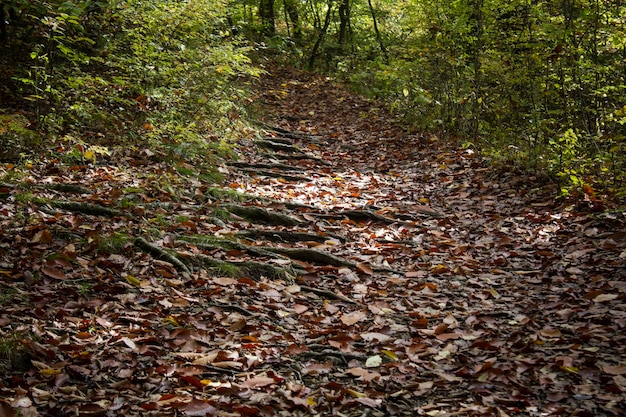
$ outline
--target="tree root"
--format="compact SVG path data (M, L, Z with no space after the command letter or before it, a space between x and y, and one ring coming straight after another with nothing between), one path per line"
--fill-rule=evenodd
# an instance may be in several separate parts
M269 154L260 154L265 157L283 160L311 160L323 165L331 166L331 163L317 157L303 153L299 154L294 154L286 155L274 153Z
M248 245L238 242L230 240L211 237L204 237L200 236L196 237L184 236L180 236L176 239L183 242L190 243L200 248L211 250L219 249L220 250L237 250L244 251L253 256L259 256L263 257L287 259L288 258L262 248Z
M326 358L335 361L339 361L344 364L347 365L350 360L355 360L365 363L367 360L367 356L359 355L348 352L344 352L332 349L326 345L313 344L307 346L310 350L303 352L299 353L297 356L302 359L307 358L317 358L324 359ZM321 351L316 351L312 349L321 349Z
M134 244L141 249L154 257L170 263L177 269L182 272L190 274L191 272L189 268L179 259L174 255L162 248L158 246L148 242L140 237L136 238Z
M264 247L264 249L287 256L292 259L326 265L330 265L338 267L342 267L343 266L353 268L358 267L355 263L331 254L329 253L313 249L293 248Z
M303 222L293 217L283 214L268 211L268 210L254 206L224 205L218 206L231 213L241 217L254 223L258 223L276 226L278 225L293 226L304 224Z
M29 184L25 186L37 187L47 189L64 193L81 194L92 194L92 190L80 185L76 184L52 183L54 184ZM18 187L18 185L8 183L0 182L0 188L5 188L14 189ZM22 188L25 184L20 185Z
M252 168L256 169L269 170L276 169L284 171L296 171L301 172L304 170L300 167L294 166L286 164L278 163L269 164L261 163L254 164L250 163L236 162L232 162L227 165L235 167L245 169L248 168Z
M272 125L259 121L255 121L256 124L262 127L267 130L272 131L276 133L280 136L288 138L297 140L301 139L310 141L316 143L320 143L320 138L304 133L294 132Z
M332 291L320 289L312 287L299 285L302 291L309 292L326 298L331 299L342 301L347 303L352 304L358 305L359 303L343 295L332 292Z
M255 142L257 146L278 151L281 151L292 154L302 154L303 152L297 147L293 145L281 143L271 140L258 140Z
M51 207L68 211L81 213L89 215L112 217L132 217L132 215L123 211L89 203L68 201L39 200L37 204L45 204Z
M238 232L234 235L250 239L256 239L260 238L272 241L287 242L301 242L312 241L322 243L328 241L330 236L325 236L316 234L300 232L296 232L281 230L268 230L251 229Z
M219 275L237 276L248 277L258 281L262 277L273 279L277 279L292 282L296 273L290 268L277 267L266 263L252 261L238 262L229 262L215 259L205 255L199 254L187 258L190 263L202 268L213 271Z
M296 182L308 182L312 180L309 178L294 175L286 174L283 172L279 172L268 170L261 170L250 168L239 168L239 171L261 176L276 178L282 178L287 181Z

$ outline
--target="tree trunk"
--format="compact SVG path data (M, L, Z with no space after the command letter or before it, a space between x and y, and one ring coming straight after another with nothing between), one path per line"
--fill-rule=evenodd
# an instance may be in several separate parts
M301 25L300 25L298 8L294 0L284 0L284 5L286 12L289 17L293 26L293 36L294 40L298 42L301 41L302 37Z
M387 51L382 39L378 26L375 11L372 4L372 0L368 0L369 7L372 18L374 28L377 41L379 45L384 61L387 62L389 61Z
M275 26L274 4L274 0L260 0L259 7L259 15L261 19L262 29L261 33L265 36L272 36L276 33Z
M350 33L350 0L343 0L339 7L338 11L340 20L340 26L339 30L338 43L343 50L344 46L347 41L348 41Z
M314 67L314 63L317 56L318 51L323 42L330 24L332 13L332 7L335 0L328 0L327 11L325 17L324 26L320 30L318 37L309 57L308 67L311 71Z

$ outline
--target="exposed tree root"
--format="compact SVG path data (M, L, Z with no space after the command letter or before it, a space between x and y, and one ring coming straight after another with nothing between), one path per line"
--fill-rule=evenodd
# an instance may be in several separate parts
M174 255L170 253L164 249L154 244L148 242L140 237L135 239L135 246L136 246L154 257L170 263L177 269L182 272L191 273L190 269L179 259Z
M28 187L38 187L42 188L56 191L64 193L81 194L92 194L91 190L83 186L76 184L66 184L62 183L46 184L19 184L21 185L0 182L0 188L5 188L14 189L19 187L22 188L26 185Z
M278 267L265 263L252 261L238 262L229 262L215 259L205 255L199 254L186 258L188 262L194 265L214 272L219 275L241 276L245 276L258 281L261 277L266 277L272 279L281 279L289 282L293 281L296 273L293 269L289 268ZM221 273L223 270L227 274Z
M271 230L249 229L244 231L236 232L236 236L244 237L250 239L264 239L272 241L285 242L301 242L312 241L322 243L328 240L330 236L326 236L309 233L280 230ZM340 240L344 240L342 237Z
M350 360L356 360L364 363L367 361L367 357L362 355L357 355L352 353L339 351L338 350L330 349L328 345L313 344L305 346L311 350L309 350L296 355L302 359L307 358L329 359L334 361L338 361L345 365L347 365ZM320 351L312 350L314 349L321 349Z
M255 164L239 162L232 162L227 165L239 168L245 168L243 169L249 168L269 170L276 169L284 171L296 171L300 172L305 171L301 167L289 165L288 164L276 163L267 164L263 163L257 163Z
M256 314L238 305L232 304L226 304L214 302L207 302L206 305L219 308L223 310L230 311L234 311L239 313L245 316L250 317L257 316Z
M268 153L260 155L270 158L282 160L311 160L323 165L330 166L331 164L324 160L314 156L307 154L301 153L303 154L294 154L286 155L274 153L266 154Z
M291 145L293 144L293 140L285 137L273 137L269 136L262 139L268 141L269 141L286 145Z
M258 140L255 142L257 146L278 151L281 151L292 154L303 154L303 152L297 147L293 145L281 143L275 141L269 140Z
M309 292L326 298L331 299L342 301L351 304L359 304L359 303L343 295L335 293L331 291L316 288L312 287L299 285L302 291Z
M211 237L204 237L200 236L196 237L184 236L179 236L177 240L193 244L200 248L211 250L219 249L222 250L237 250L244 251L253 256L259 256L263 257L287 259L288 258L262 248L248 245L238 242L230 240Z
M268 211L268 210L254 206L224 205L220 205L219 207L224 209L231 213L241 217L254 223L258 223L270 225L277 225L294 226L303 224L304 223L294 217L283 214Z
M399 223L417 221L410 216L406 215L397 216L399 218L393 218L381 215L371 210L345 210L335 213L326 213L322 214L318 213L306 213L312 216L323 218L336 219L338 220L346 217L358 221L369 220L377 222L381 222L387 224ZM437 212L421 209L416 209L416 212L436 218L443 218L445 216Z
M311 181L310 178L293 175L287 174L283 172L279 172L268 170L262 170L251 168L239 168L239 171L262 176L277 178L282 178L287 181L298 182L307 182Z
M38 200L37 204L44 204L54 208L90 215L112 217L132 217L132 215L123 211L94 204L81 202L64 201Z
M293 248L265 247L266 250L288 256L291 259L320 264L325 265L330 265L339 267L346 266L344 267L357 268L355 263L328 253L313 249L297 248Z
M343 215L351 219L356 220L370 220L384 223L389 224L396 223L398 220L384 216L372 211L368 210L343 210L336 214Z
M281 128L277 126L270 125L264 122L256 121L255 123L260 126L267 130L272 131L283 137L299 140L304 139L302 140L307 140L318 144L322 140L318 137L303 133L298 132L294 132Z

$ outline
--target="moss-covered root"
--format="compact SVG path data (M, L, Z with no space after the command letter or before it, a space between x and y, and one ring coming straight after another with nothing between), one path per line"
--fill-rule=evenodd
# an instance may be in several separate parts
M47 205L54 208L90 215L112 217L120 217L124 216L129 217L133 217L129 213L119 210L90 203L67 201L63 201L41 200L36 203Z
M200 254L189 258L190 261L199 267L206 269L217 275L224 276L243 276L258 280L262 277L273 279L280 279L288 281L292 281L296 273L292 268L287 268L279 267L266 263L252 261L240 262L229 262L216 259Z
M135 246L136 246L154 257L170 263L177 269L182 272L190 274L191 270L179 259L174 255L162 248L158 246L148 242L140 237L135 239Z

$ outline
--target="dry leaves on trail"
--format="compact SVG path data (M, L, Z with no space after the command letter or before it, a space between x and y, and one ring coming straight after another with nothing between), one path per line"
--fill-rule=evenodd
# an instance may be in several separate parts
M290 216L290 225L259 225L241 215L224 217L222 201L212 202L210 186L197 178L179 176L169 166L129 159L127 164L82 167L79 171L56 163L33 168L29 181L40 185L52 181L82 184L93 192L76 197L77 202L120 208L126 215L82 213L19 200L17 188L0 189L0 227L8 233L0 234L0 333L18 354L0 361L0 413L7 415L187 415L191 416L312 415L378 416L397 415L623 415L626 411L626 306L624 216L619 213L594 214L553 203L551 191L515 174L494 175L474 152L447 146L434 136L408 134L381 108L320 76L281 71L262 80L256 101L265 108L266 122L291 132L291 139L267 128L261 134L292 142L302 154L257 148L251 139L242 139L241 164L266 164L279 175L282 165L296 166L307 181L291 181L276 175L224 167L230 189L259 196L242 204ZM315 257L293 259L268 250L311 250ZM260 265L286 269L290 273L279 277L270 267L253 276ZM148 239L161 253L136 244L137 237ZM196 256L214 262L201 267L188 261ZM60 198L59 194L40 187L39 197ZM174 264L168 253L188 264L189 272Z

